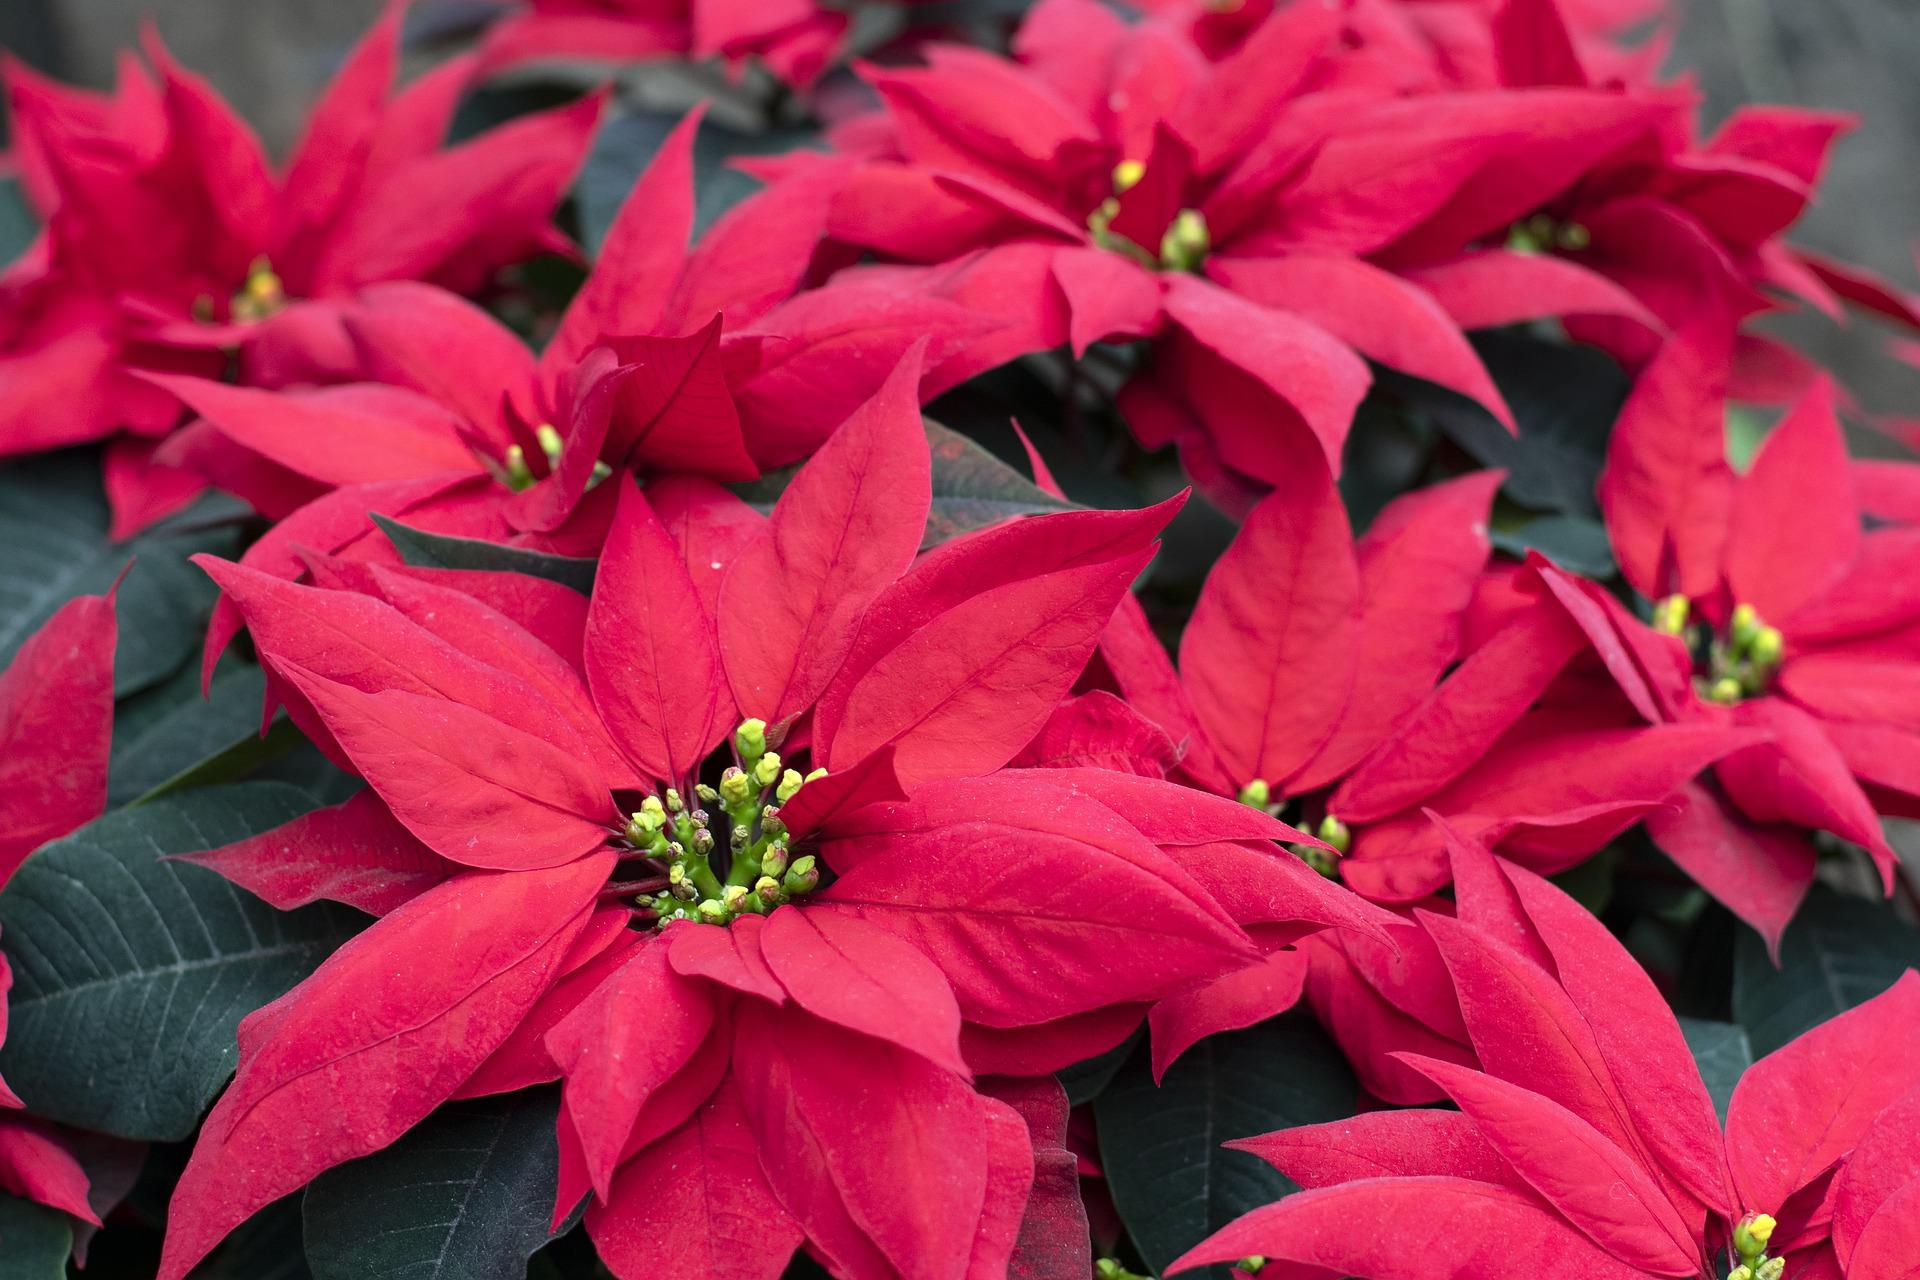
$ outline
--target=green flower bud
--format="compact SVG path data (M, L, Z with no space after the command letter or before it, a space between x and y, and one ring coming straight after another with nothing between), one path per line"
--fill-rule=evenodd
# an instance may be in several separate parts
M523 448L516 444L508 447L504 460L504 481L509 488L517 492L531 487L536 481L526 461Z
M1266 1257L1259 1255L1251 1255L1238 1261L1235 1265L1237 1270L1250 1274L1258 1274L1266 1265Z
M649 795L643 799L640 808L642 812L663 818L666 811L660 799L656 796Z
M1757 612L1751 604L1741 603L1736 605L1730 617L1728 634L1736 653L1746 653L1761 625Z
M754 882L753 892L767 908L771 908L780 905L786 901L785 891L777 880L769 875L763 875Z
M816 768L805 775L804 782L810 783L818 780L827 777L829 772L825 767L820 768Z
M729 913L726 907L719 902L711 900L704 900L698 903L696 910L699 918L702 922L714 924L722 924L727 920Z
M730 913L736 913L741 909L741 905L749 894L748 887L741 885L726 885L722 892L721 902Z
M736 751L743 761L754 761L767 751L765 732L767 727L763 719L751 718L742 722L736 730L734 737Z
M780 811L777 806L766 809L762 814L761 827L762 834L770 838L787 835L788 829L779 815Z
M798 896L811 891L818 886L820 878L816 857L807 854L794 861L782 878L782 886L791 894Z
M1755 1280L1783 1280L1787 1260L1783 1257L1774 1257L1764 1260L1754 1271Z
M664 824L664 817L643 810L630 816L626 833L630 842L637 846L644 846L650 843L653 836L659 832Z
M700 783L695 786L695 793L700 802L704 805L718 805L721 797L716 789L704 783Z
M564 443L558 431L551 424L543 423L534 429L537 443L551 463L557 463L564 449Z
M1559 228L1556 238L1557 247L1567 251L1583 251L1592 245L1592 236L1589 228L1579 223L1568 223Z
M771 843L762 857L761 868L764 874L777 877L783 874L788 869L790 852L784 841L777 839Z
M1685 633L1689 620L1691 602L1686 596L1677 594L1664 598L1653 607L1653 627L1664 634L1679 636Z
M1778 665L1783 655L1785 639L1779 629L1771 626L1761 626L1755 634L1749 646L1749 658L1755 665L1770 669Z
M683 812L685 807L682 799L677 790L668 787L665 792L664 807L667 812L677 814Z
M1728 1280L1755 1280L1753 1269L1743 1263L1733 1268L1728 1275Z
M748 804L753 797L753 789L751 781L743 771L737 768L729 767L723 774L718 788L721 801L725 807L731 810L738 809Z
M1763 1213L1746 1216L1734 1227L1733 1242L1736 1251L1744 1261L1752 1262L1764 1254L1777 1227L1777 1222L1772 1216Z
M1271 787L1265 779L1254 779L1245 785L1240 791L1237 798L1240 803L1265 810L1271 800Z
M750 839L750 832L744 827L735 826L730 829L729 838L729 846L731 850L737 852L745 848Z
M1196 271L1211 249L1210 233L1204 217L1197 209L1181 209L1164 235L1160 248L1160 262L1166 269L1178 271Z
M1745 691L1739 680L1731 676L1724 676L1715 680L1707 691L1708 700L1724 705L1731 706L1741 702Z
M781 804L788 802L804 783L804 777L797 771L790 768L784 770L781 774L775 794L777 802Z
M695 853L704 856L711 854L716 842L710 831L703 828L696 828L692 837L692 847Z
M782 763L778 752L768 751L756 762L751 772L754 781L762 788L774 785L782 774Z
M1352 837L1350 828L1331 813L1324 817L1315 834L1343 856L1350 850Z

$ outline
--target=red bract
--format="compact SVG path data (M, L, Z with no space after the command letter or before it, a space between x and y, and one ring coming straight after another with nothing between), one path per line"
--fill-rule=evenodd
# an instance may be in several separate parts
M430 281L460 292L479 290L506 265L570 246L547 222L586 150L601 107L598 99L518 120L451 149L441 144L472 63L456 59L391 97L403 3L396 3L352 55L315 109L299 147L283 173L272 173L253 133L204 82L178 66L151 32L145 42L154 73L128 59L117 94L108 99L52 84L11 63L6 76L24 188L47 231L2 280L8 320L0 335L0 380L7 406L0 423L0 456L112 437L106 478L122 534L191 497L196 481L152 462L154 443L177 424L178 400L132 374L141 371L216 373L236 347L245 381L266 385L338 379L358 366L341 319L369 286L400 280Z
M163 1277L178 1277L248 1213L341 1161L388 1144L442 1102L566 1077L559 1217L593 1190L588 1226L617 1275L777 1274L801 1238L848 1276L997 1273L1012 1247L1032 1172L1031 1144L1018 1114L973 1089L972 1073L1043 1074L1114 1045L1138 1022L1147 1001L1244 962L1253 947L1171 845L1271 841L1289 831L1263 815L1159 781L1073 770L1002 769L1041 728L1075 679L1173 507L1040 516L959 539L915 560L931 500L928 450L917 411L918 349L798 473L766 520L706 480L666 478L642 491L625 478L583 628L581 669L491 608L421 577L322 556L314 588L209 560L302 724L377 794L204 860L276 902L335 896L390 913L242 1030L239 1076L213 1112L174 1202ZM1320 923L1338 892L1308 877L1291 918ZM705 762L743 714L724 773ZM389 977L431 956L431 975L396 988ZM670 1204L681 1230L655 1229Z
M1461 630L1488 552L1485 520L1499 476L1492 472L1435 486L1391 504L1355 543L1339 495L1323 472L1310 490L1296 486L1263 500L1208 579L1182 640L1177 677L1137 613L1122 615L1103 640L1102 654L1117 689L1184 747L1179 775L1208 790L1263 806L1299 804L1307 827L1342 845L1341 878L1369 898L1405 903L1435 892L1448 880L1444 851L1419 809L1430 806L1540 871L1562 871L1637 821L1712 762L1764 735L1715 726L1646 728L1584 655L1592 647L1560 601L1527 569L1513 614L1468 649Z
M82 597L69 601L21 646L0 678L0 886L4 884L30 853L101 815L106 806L108 761L113 717L113 662L117 633L114 594ZM46 1204L97 1226L99 1221L87 1200L88 1176L53 1127L24 1113L24 1105L0 1080L0 1191ZM6 993L13 979L6 958L0 954L0 1043L6 1036Z
M1197 476L1214 491L1265 488L1319 460L1337 470L1353 411L1371 382L1364 356L1460 391L1510 423L1505 403L1457 325L1424 290L1395 272L1410 237L1456 249L1506 228L1655 124L1659 109L1625 96L1579 88L1394 99L1386 88L1341 86L1341 18L1332 6L1305 3L1274 12L1225 60L1209 64L1176 26L1152 17L1131 26L1092 0L1051 0L1032 11L1016 41L1019 63L962 48L934 47L926 69L868 71L886 114L842 126L845 147L865 158L848 179L829 226L835 237L910 266L844 272L833 286L878 285L958 300L1007 323L970 352L976 368L1047 347L1154 337L1152 363L1121 398L1131 426L1149 445L1178 441ZM1619 289L1596 280L1586 293L1601 311L1645 316Z
M804 86L818 77L832 61L848 25L847 14L811 0L527 0L489 29L479 56L489 70L549 59L636 60L686 56L723 59L736 69L750 58L762 63L783 82Z
M1909 1140L1920 1074L1920 977L1909 971L1890 991L1809 1032L1749 1068L1735 1088L1723 1131L1679 1028L1649 978L1589 913L1545 881L1456 838L1459 916L1415 913L1473 1053L1467 1065L1406 1052L1394 1056L1457 1104L1459 1111L1385 1111L1247 1140L1239 1145L1268 1159L1307 1190L1241 1218L1188 1254L1173 1269L1255 1255L1371 1280L1450 1274L1493 1280L1565 1271L1596 1277L1719 1277L1727 1264L1763 1274L1821 1275L1897 1276L1910 1269L1915 1168L1893 1148Z
M1728 337L1724 327L1697 327L1677 336L1643 380L1615 430L1601 494L1618 557L1628 580L1655 605L1651 628L1594 588L1561 579L1567 598L1590 598L1580 622L1595 644L1618 654L1611 671L1643 719L1655 722L1724 724L1761 730L1773 741L1731 756L1676 797L1679 809L1649 821L1654 840L1700 882L1775 944L1814 876L1815 851L1806 833L1825 830L1869 849L1890 884L1896 859L1881 830L1878 813L1907 813L1920 787L1908 764L1920 725L1906 692L1920 676L1914 638L1920 600L1909 587L1920 547L1910 526L1866 529L1829 384L1818 380L1766 440L1743 476L1725 461L1722 421ZM1913 485L1913 467L1884 463L1878 479L1882 490Z

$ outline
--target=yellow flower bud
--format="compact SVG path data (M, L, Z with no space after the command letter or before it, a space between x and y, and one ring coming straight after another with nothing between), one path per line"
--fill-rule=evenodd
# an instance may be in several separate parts
M782 773L782 762L778 753L769 751L760 757L753 767L752 774L754 781L763 788L774 784Z
M1112 173L1112 183L1115 193L1124 193L1137 185L1144 175L1145 163L1138 160L1124 160L1116 165Z
M1271 801L1271 788L1266 780L1256 778L1245 785L1239 792L1238 799L1240 803L1262 809L1266 808Z

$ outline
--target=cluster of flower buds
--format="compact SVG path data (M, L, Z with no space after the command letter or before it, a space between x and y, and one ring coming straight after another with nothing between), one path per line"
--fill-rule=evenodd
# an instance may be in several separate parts
M1119 197L1138 184L1145 174L1145 164L1138 160L1125 160L1115 167L1111 178L1115 195L1106 199L1088 216L1087 224L1096 244L1105 249L1122 254L1148 268L1185 272L1198 272L1212 247L1210 230L1203 214L1195 208L1180 208L1162 234L1157 256L1151 249L1114 230L1112 224L1120 212Z
M1765 691L1781 664L1784 654L1784 638L1778 628L1765 624L1751 604L1741 602L1733 609L1724 635L1706 634L1706 629L1690 626L1691 605L1686 596L1674 595L1655 603L1652 622L1657 630L1687 640L1700 656L1700 673L1696 682L1702 696L1721 705L1733 705Z
M805 776L784 765L778 753L768 749L763 720L749 719L735 731L734 747L741 764L725 769L717 787L701 783L695 789L697 806L689 808L677 791L669 787L661 797L648 796L628 820L625 837L635 851L665 866L665 887L641 901L662 925L675 919L725 925L742 914L763 914L818 887L822 875L813 855L791 856L788 830L778 811L809 781L825 775L824 769ZM715 811L725 819L725 848L715 833Z
M1353 838L1351 828L1330 812L1323 816L1314 832L1315 836L1331 849L1303 843L1290 844L1288 849L1320 874L1329 878L1337 878L1338 860L1350 850ZM1237 796L1240 803L1259 809L1275 817L1280 817L1286 803L1274 801L1271 786L1265 779L1255 779L1243 786Z

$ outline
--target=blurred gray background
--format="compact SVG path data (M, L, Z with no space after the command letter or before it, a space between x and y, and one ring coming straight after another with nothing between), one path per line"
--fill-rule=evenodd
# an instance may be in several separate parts
M1744 100L1790 102L1859 113L1864 123L1839 149L1820 205L1803 223L1797 238L1811 246L1870 265L1910 288L1917 288L1912 250L1920 224L1920 75L1920 0L1675 0L1683 22L1670 66L1696 69L1710 123ZM330 74L350 40L378 14L383 0L0 0L0 45L68 78L100 86L108 83L115 51L133 39L141 16L151 14L180 58L205 73L257 124L276 151L285 150L316 87ZM1783 325L1796 342L1834 368L1868 408L1920 417L1920 374L1883 357L1884 332L1867 320L1841 331L1817 316L1792 318Z

